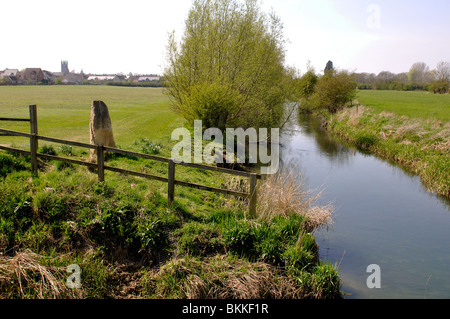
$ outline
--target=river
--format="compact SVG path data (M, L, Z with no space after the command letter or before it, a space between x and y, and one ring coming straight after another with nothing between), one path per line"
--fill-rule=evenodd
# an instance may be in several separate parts
M433 299L450 298L450 201L430 193L426 190L418 177L408 173L398 166L372 155L344 145L321 130L319 121L309 116L302 116L282 130L281 165L291 165L302 175L307 187L322 191L318 204L332 203L334 207L333 223L328 229L324 228L317 231L316 236L321 260L330 262L339 266L345 297L357 299L419 299L428 298ZM368 277L377 274L381 288L369 288L367 284ZM367 267L373 264L379 265L379 272L368 272Z

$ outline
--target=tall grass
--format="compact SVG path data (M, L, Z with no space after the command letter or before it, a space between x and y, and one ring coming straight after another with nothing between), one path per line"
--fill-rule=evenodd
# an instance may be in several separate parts
M332 209L331 205L323 206L313 205L320 196L320 192L315 193L304 186L302 176L298 174L295 167L284 167L276 174L270 175L261 182L258 188L257 215L259 219L266 220L271 220L276 217L288 217L295 214L305 217L308 228L313 229L330 224L332 221Z

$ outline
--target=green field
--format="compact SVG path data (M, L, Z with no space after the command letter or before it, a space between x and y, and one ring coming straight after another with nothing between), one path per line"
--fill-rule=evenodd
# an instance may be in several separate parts
M19 86L15 87L0 87L0 117L28 117L28 105L37 104L39 134L44 136L55 137L81 142L89 143L89 129L90 107L93 100L101 100L105 102L109 109L116 143L125 149L136 140L144 137L156 142L167 142L172 130L183 125L185 120L171 110L168 97L163 94L163 88L139 88L104 86ZM30 132L28 124L13 122L0 122L1 128ZM13 141L16 146L27 146L27 140L14 138Z
M409 92L385 90L381 91L377 90L363 90L358 91L357 98L359 102L363 105L371 107L380 112L384 111L391 112L401 115L405 115L413 118L434 119L445 122L450 121L450 94L433 94L428 92L416 91Z

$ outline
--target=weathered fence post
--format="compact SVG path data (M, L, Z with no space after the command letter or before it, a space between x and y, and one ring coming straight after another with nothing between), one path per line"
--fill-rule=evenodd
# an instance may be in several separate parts
M38 171L37 159L38 139L37 137L38 133L37 114L37 110L36 105L29 105L30 121L30 143L31 163L31 167L32 175L37 175Z
M99 182L104 182L104 149L103 145L97 145L97 158L98 174L98 178Z
M250 218L255 218L256 216L257 193L257 188L256 190L257 182L257 174L253 173L250 176L250 192L249 197L250 195L249 210L249 214Z
M174 163L173 159L169 159L168 166L168 203L169 207L171 207L174 201L175 178L175 161Z

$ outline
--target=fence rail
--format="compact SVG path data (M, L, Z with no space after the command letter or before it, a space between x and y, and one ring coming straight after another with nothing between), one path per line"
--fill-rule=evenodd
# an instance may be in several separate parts
M0 121L5 121L22 122L30 122L30 119L20 118L6 118L0 117ZM0 137L5 136L13 136L6 133L1 133L0 131Z
M193 163L177 162L172 159L163 157L140 153L99 145L95 145L38 135L37 114L36 105L29 105L30 119L22 119L0 118L3 121L13 121L30 122L30 133L19 132L0 128L0 136L12 136L25 137L30 139L30 151L0 145L0 149L13 152L29 155L31 156L31 169L33 176L37 176L38 172L37 158L42 158L50 160L56 160L97 169L98 178L99 182L104 182L106 170L114 172L168 183L168 205L172 206L174 199L176 185L212 192L247 198L249 199L249 215L254 217L256 213L257 185L257 179L261 179L261 175L242 171L237 171L229 169ZM183 181L175 180L176 165L218 172L249 178L250 180L250 190L248 193L206 186ZM105 165L104 153L109 152L167 163L168 165L168 176L164 177ZM97 151L97 162L95 163L61 157L53 155L37 153L39 140L84 148L92 149Z

